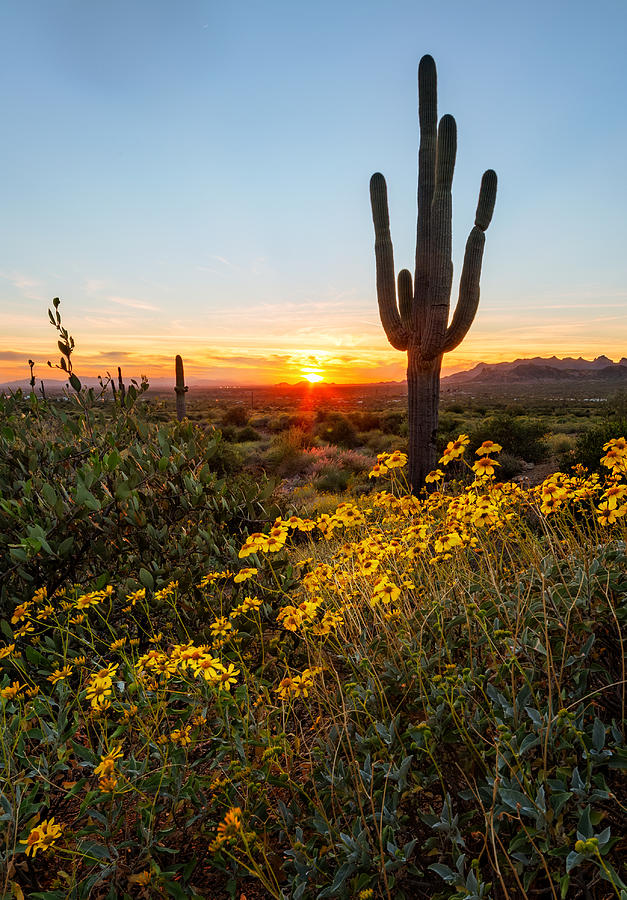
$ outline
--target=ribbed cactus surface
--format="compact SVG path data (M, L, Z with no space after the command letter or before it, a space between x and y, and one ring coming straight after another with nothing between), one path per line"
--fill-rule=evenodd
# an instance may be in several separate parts
M479 301L479 285L486 230L491 221L496 197L497 179L494 170L487 170L482 178L474 226L467 240L456 309L449 323L453 268L452 259L452 183L457 147L456 124L452 116L445 114L437 125L437 76L434 59L427 54L420 61L418 75L420 139L418 162L418 210L416 251L414 276L406 269L400 270L396 284L385 178L378 172L371 177L370 190L375 237L376 278L379 309L383 327L392 346L408 353L409 472L412 489L419 490L435 462L441 364L443 354L455 348L464 338L474 319Z

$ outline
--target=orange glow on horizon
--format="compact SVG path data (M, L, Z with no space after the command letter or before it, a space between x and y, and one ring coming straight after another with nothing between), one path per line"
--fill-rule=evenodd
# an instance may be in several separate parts
M280 336L240 334L236 341L219 334L211 340L189 333L144 332L140 337L129 329L128 333L104 331L97 334L79 325L71 329L79 336L72 358L78 378L93 379L98 375L115 374L120 365L125 379L138 378L144 373L155 387L174 383L174 354L183 356L187 384L248 385L267 385L305 381L311 384L363 384L404 380L406 376L406 355L391 348L377 326L371 337L365 329L364 335L340 334L335 342L332 335L290 334ZM616 362L625 354L619 331L605 339L598 333L577 339L565 334L558 341L554 328L549 335L525 331L504 345L501 330L495 328L490 331L471 333L459 350L445 357L442 375L470 369L478 363L493 363L537 356L582 357L591 359L603 353ZM64 373L47 367L47 361L58 362L59 356L54 335L47 323L40 324L34 317L10 321L11 327L0 342L0 382L27 382L30 376L28 359L34 360L36 381L66 381Z

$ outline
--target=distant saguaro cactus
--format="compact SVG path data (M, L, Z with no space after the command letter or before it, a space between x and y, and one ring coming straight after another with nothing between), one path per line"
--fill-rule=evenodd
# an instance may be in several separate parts
M174 389L176 393L176 412L178 421L180 421L186 416L186 404L185 393L189 390L184 381L184 370L182 357L178 354L175 358L175 362L176 384Z
M371 177L370 190L375 236L377 294L382 325L392 346L408 353L409 478L413 490L417 491L424 485L426 476L435 465L441 366L443 354L455 348L462 341L473 322L479 301L479 284L486 230L491 221L496 197L497 179L494 170L487 170L482 177L475 222L467 241L457 304L452 320L448 323L452 280L452 202L451 189L456 153L456 123L452 116L446 115L437 123L437 79L435 62L429 54L420 60L418 73L420 138L418 165L418 208L415 271L413 285L411 273L405 268L398 274L398 301L394 273L393 248L390 233L386 183L382 174L376 173Z
M122 375L121 368L122 367L118 366L118 388L120 396L120 401L122 405L124 405L126 393L126 390Z

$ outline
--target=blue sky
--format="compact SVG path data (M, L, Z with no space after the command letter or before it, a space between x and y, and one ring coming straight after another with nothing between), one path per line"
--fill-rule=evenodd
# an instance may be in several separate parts
M21 372L23 358L48 359L56 343L45 312L52 296L61 296L65 321L77 340L76 371L93 371L122 362L132 374L169 372L175 352L184 353L190 377L246 382L298 378L302 367L314 366L336 381L402 378L403 357L388 346L377 316L368 180L375 170L387 176L396 267L413 266L416 210L417 64L424 52L433 54L438 68L439 113L452 112L458 123L458 157L453 193L455 271L458 276L482 171L491 166L500 176L496 210L487 238L479 314L466 340L445 362L452 368L523 355L627 356L627 120L626 3L622 2L421 2L264 2L7 0L0 10L4 137L0 150L4 208L0 238L0 377Z

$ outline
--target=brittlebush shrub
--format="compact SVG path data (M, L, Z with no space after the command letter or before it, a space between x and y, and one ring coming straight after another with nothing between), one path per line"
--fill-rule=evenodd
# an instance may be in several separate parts
M468 438L462 435L446 447L428 495L411 496L404 481L404 453L381 453L369 475L382 489L312 518L289 516L253 526L237 554L187 588L174 581L129 591L116 581L49 588L41 572L27 587L2 627L0 701L4 725L0 733L0 858L4 895L47 898L254 896L253 878L267 897L408 900L415 897L620 897L625 890L620 838L624 824L622 792L626 763L623 631L627 618L627 440L616 438L605 445L604 476L557 473L530 490L497 479L499 444L486 440L467 464ZM466 466L471 481L442 488L451 461ZM206 615L186 615L194 606Z

